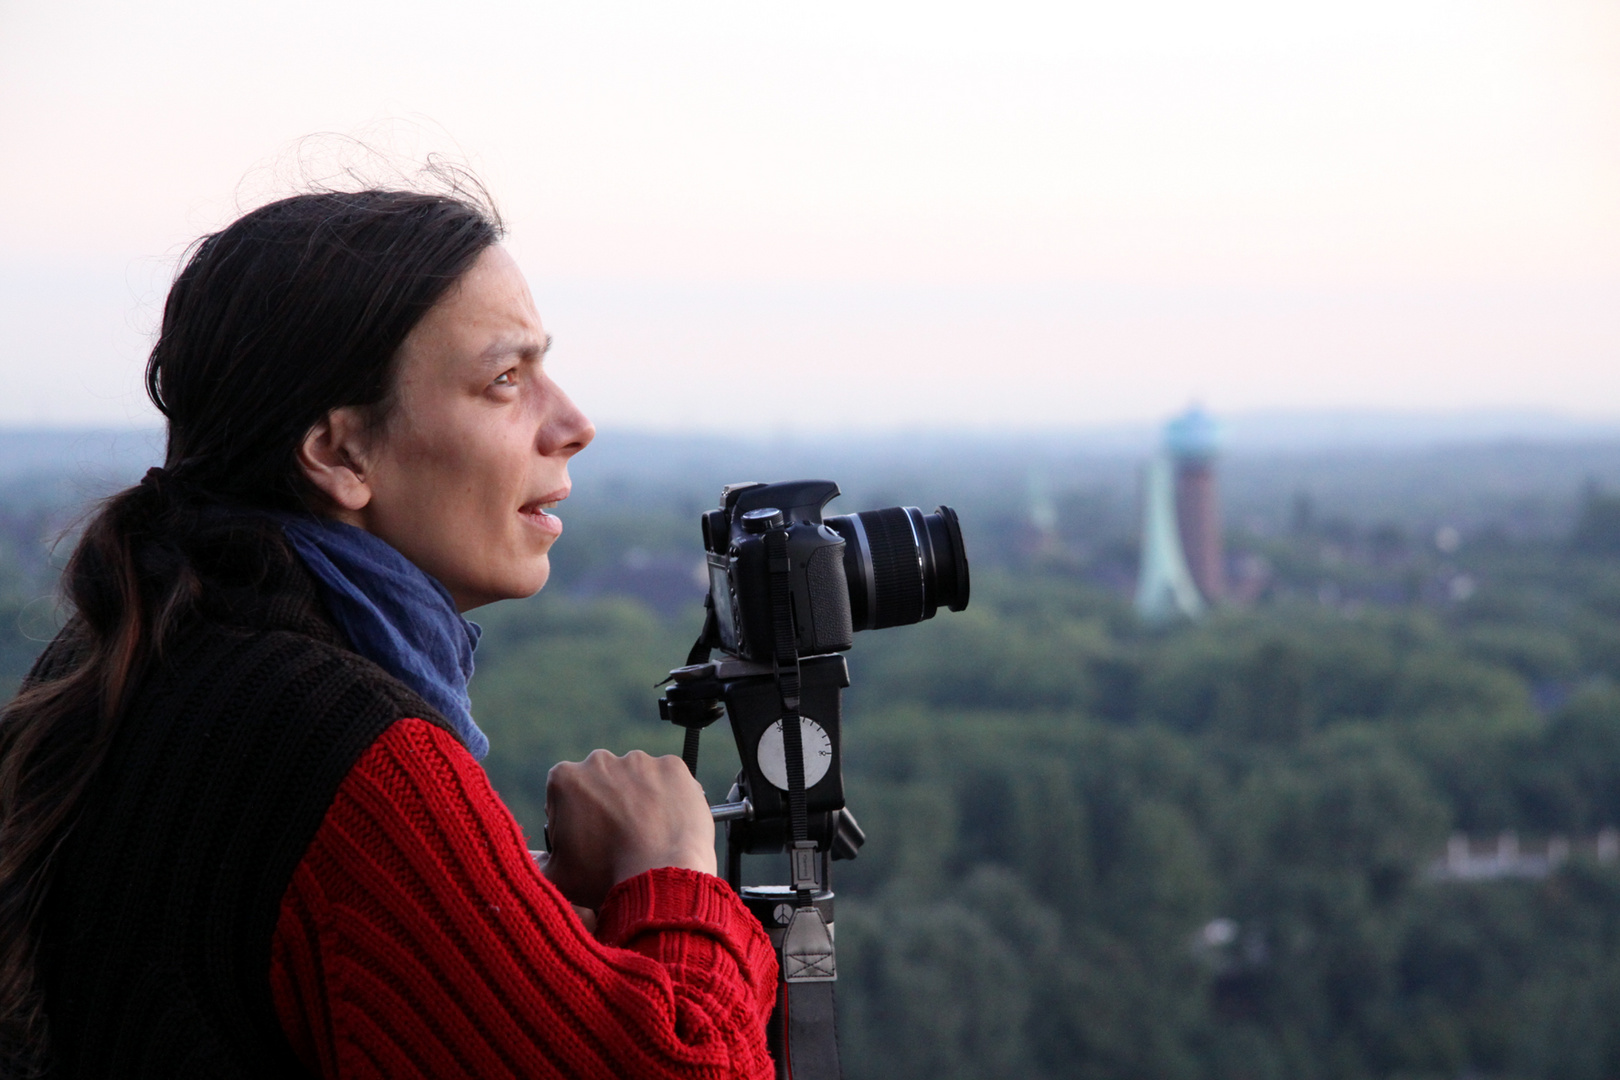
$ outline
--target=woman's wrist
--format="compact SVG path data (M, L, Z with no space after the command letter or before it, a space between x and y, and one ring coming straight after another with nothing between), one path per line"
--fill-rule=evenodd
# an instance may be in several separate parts
M624 858L615 865L614 884L652 870L669 867L693 870L702 873L713 875L717 874L717 861L712 843L708 846L680 848L660 854Z

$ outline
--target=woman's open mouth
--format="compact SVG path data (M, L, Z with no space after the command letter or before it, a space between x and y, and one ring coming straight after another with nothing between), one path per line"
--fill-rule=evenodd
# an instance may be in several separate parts
M564 492L550 494L543 498L524 504L519 510L520 516L535 526L555 536L562 532L562 520L550 512L568 495Z

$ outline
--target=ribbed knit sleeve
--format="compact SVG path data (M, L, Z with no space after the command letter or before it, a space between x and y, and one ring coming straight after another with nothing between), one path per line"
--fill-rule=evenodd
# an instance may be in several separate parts
M723 882L712 876L674 868L651 871L619 884L604 901L595 938L532 861L520 829L488 783L482 769L450 734L418 719L395 722L365 753L346 778L285 894L272 946L271 987L278 1016L300 1059L323 1077L769 1078L773 1073L763 1030L777 990L775 958L765 933Z

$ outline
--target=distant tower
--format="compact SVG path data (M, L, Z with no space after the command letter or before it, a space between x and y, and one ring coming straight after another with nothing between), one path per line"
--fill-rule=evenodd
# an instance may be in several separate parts
M1165 432L1165 448L1175 467L1175 501L1178 530L1186 563L1202 597L1208 603L1218 602L1225 594L1224 565L1221 519L1217 496L1214 466L1217 449L1216 423L1202 409L1195 407L1168 423Z
M1029 508L1028 519L1033 535L1033 547L1037 552L1050 553L1057 545L1057 532L1058 516L1044 474L1038 471L1032 471L1028 479Z
M1143 531L1138 587L1135 602L1137 612L1144 621L1156 623L1168 622L1178 617L1195 618L1203 612L1205 605L1190 573L1183 553L1177 518L1174 466L1168 453L1157 454L1149 463L1145 477Z

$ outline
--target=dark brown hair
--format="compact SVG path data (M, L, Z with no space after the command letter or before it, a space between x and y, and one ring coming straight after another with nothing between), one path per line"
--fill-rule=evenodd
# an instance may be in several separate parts
M310 494L295 455L310 428L333 409L348 406L386 408L394 357L409 331L501 233L500 221L481 194L369 190L304 194L263 206L195 244L171 288L146 373L147 392L168 423L166 466L104 501L88 521L64 572L62 587L72 615L51 653L68 659L31 679L0 714L0 1075L13 1078L43 1072L50 1057L38 949L49 892L51 867L140 677L177 626L206 615L197 563L232 506L296 510Z

